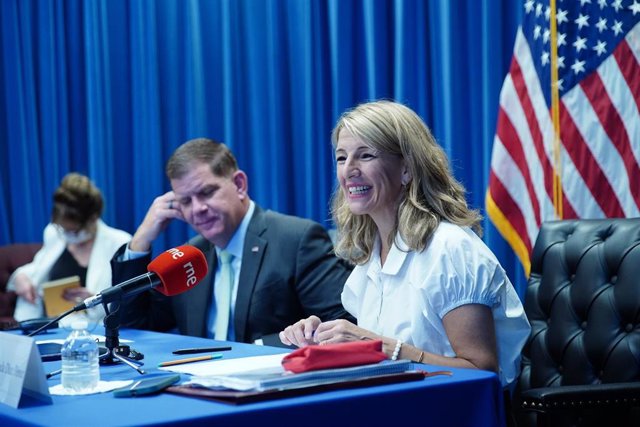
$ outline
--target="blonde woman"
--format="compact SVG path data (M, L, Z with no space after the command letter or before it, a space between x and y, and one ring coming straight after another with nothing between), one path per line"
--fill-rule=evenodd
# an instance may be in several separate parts
M484 369L498 373L504 387L514 381L519 371L519 356L530 330L522 305L512 285L492 252L477 235L480 231L480 215L467 207L464 188L452 175L445 154L419 116L404 105L388 101L364 103L342 115L332 133L337 169L338 188L333 196L333 217L338 230L336 254L356 264L342 291L342 304L357 320L357 325L344 320L323 321L314 315L293 324L279 334L283 344L300 346L368 339L382 339L384 350L391 359L405 359L437 365Z

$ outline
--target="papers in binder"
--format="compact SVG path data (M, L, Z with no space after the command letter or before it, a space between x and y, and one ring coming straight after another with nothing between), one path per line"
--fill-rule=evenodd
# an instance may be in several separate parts
M177 365L166 367L161 367L160 370L170 371L178 373L188 374L194 376L223 376L247 373L248 372L261 371L274 373L277 372L281 374L285 372L282 366L282 359L287 353L267 355L209 361L190 364Z
M353 367L312 371L296 374L286 371L281 367L271 367L227 375L217 375L195 376L189 381L184 384L185 386L215 389L227 389L245 391L251 390L260 391L309 387L324 384L335 383L378 376L405 372L411 369L411 360L399 360L397 361L386 361L378 363Z

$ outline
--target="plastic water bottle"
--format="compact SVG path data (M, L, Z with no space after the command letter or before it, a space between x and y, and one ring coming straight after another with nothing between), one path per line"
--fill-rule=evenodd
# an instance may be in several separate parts
M97 386L99 381L99 351L97 342L91 336L87 329L88 324L86 320L77 320L72 323L72 331L65 341L61 349L62 363L61 383L64 388L75 392L79 394L92 392Z

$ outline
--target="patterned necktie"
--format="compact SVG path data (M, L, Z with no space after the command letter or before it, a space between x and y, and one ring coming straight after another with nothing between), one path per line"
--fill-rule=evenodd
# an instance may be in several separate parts
M230 314L231 296L234 283L234 273L231 264L233 257L233 255L226 251L221 251L220 254L221 266L218 298L216 298L216 310L217 314L215 328L215 340L226 340L230 318Z

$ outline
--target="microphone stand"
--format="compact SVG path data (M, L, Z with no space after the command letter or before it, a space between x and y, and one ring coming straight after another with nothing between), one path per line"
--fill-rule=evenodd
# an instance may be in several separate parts
M105 365L112 365L121 362L127 365L141 374L147 373L139 367L142 363L135 359L128 357L131 351L129 346L123 345L119 345L119 335L120 317L119 310L122 297L122 290L118 288L115 300L112 304L116 308L111 311L108 303L103 302L103 306L106 314L103 321L105 329L105 345L107 352L99 356L99 363ZM79 305L61 314L30 333L26 336L32 337L47 329L60 320L78 310Z
M105 354L100 356L100 363L104 365L110 365L122 362L136 371L141 374L145 374L144 370L140 368L141 362L132 358L128 357L131 351L129 346L119 344L119 337L120 317L119 308L120 310L121 295L112 302L110 308L108 303L103 302L103 306L106 314L103 321L105 329L105 346L108 350Z
M34 330L30 332L30 333L26 336L31 337L38 334L43 331L51 327L63 318L69 315L74 312L74 309L72 308L56 317L57 318L52 319L45 324Z

